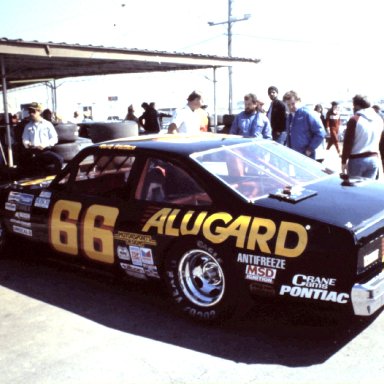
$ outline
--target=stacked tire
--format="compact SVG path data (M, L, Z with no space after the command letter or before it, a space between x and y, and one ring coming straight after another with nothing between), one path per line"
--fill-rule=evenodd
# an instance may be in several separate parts
M93 143L97 143L105 141L110 140L127 137L136 136L139 134L138 124L133 121L122 121L118 122L95 122L87 125L88 136L92 141Z
M54 125L55 129L58 135L58 143L53 147L53 151L58 154L62 156L65 162L69 161L79 152L80 148L79 144L77 143L78 135L78 125L71 123L58 123Z

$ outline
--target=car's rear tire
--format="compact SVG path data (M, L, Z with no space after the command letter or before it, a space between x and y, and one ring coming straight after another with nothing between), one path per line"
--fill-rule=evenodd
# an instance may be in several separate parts
M224 262L212 248L198 249L196 245L188 246L181 245L175 247L167 256L165 262L165 280L169 291L176 305L181 312L189 316L205 322L210 322L227 319L233 315L236 309L238 293L236 289L236 278L228 272L231 268Z

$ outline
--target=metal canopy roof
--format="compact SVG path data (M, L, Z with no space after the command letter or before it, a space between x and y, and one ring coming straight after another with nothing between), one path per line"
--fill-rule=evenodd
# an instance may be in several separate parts
M140 73L145 72L158 72L226 67L239 63L259 63L259 59L225 57L206 55L178 53L121 48L110 48L99 46L46 42L15 40L0 37L0 56L1 78L0 89L3 94L4 111L6 126L7 142L11 142L10 128L7 105L7 90L13 88L60 78L98 75ZM8 146L8 165L13 166L12 146Z
M0 40L0 58L4 67L7 89L43 81L68 77L131 73L175 71L232 66L237 63L259 63L259 59L225 57L210 55L176 53L120 48L109 48L97 46L61 43L14 40L4 38Z

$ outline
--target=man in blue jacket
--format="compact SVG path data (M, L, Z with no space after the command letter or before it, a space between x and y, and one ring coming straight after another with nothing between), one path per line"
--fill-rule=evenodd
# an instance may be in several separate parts
M232 124L231 128L229 132L231 134L240 135L244 137L258 137L268 139L272 139L272 133L270 123L266 115L258 110L258 106L260 102L257 99L256 94L250 93L244 96L244 110L236 116Z
M315 160L316 150L324 140L326 133L319 116L309 109L300 105L301 100L295 91L288 91L283 97L283 101L287 106L289 113L287 120L287 146Z

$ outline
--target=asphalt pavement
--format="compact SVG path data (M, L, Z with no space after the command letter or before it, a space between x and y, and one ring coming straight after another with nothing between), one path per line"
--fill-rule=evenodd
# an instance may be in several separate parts
M80 384L84 383L181 384L210 384L321 383L334 384L381 383L384 378L384 313L364 321L304 307L261 301L243 317L221 325L202 325L182 317L175 313L171 302L161 285L129 282L47 261L38 261L39 250L30 248L17 257L12 253L0 260L0 384Z

